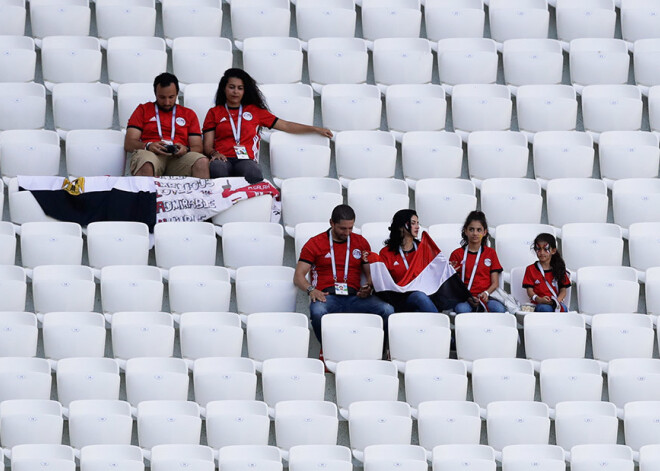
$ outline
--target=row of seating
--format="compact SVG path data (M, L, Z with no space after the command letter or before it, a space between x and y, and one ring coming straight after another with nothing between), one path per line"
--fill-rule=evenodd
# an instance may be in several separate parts
M629 44L639 39L657 37L657 4L648 0L606 0L587 2L577 6L572 1L520 0L455 0L451 1L425 0L423 16L419 0L390 0L384 4L381 0L301 0L296 3L295 23L298 37L303 41L330 35L351 37L355 35L357 17L355 3L361 7L362 37L371 41L386 37L419 37L423 20L428 38L434 40L455 37L483 37L486 16L483 3L488 4L488 20L491 37L499 42L519 37L548 38L550 20L549 3L556 8L557 37L564 42L587 36L613 38L617 21L615 6L620 7L621 34ZM242 39L253 36L289 36L292 17L288 0L254 0L230 3L231 29L236 45L240 50ZM193 35L220 36L223 19L222 0L166 0L162 6L162 25L165 38L170 42L177 37ZM95 14L98 36L104 40L127 34L155 35L157 14L154 0L96 0ZM60 0L56 2L30 1L30 25L33 36L38 39L54 34L85 35L90 33L91 13L88 0ZM5 0L3 14L9 21L0 25L2 34L24 34L26 19L25 0Z

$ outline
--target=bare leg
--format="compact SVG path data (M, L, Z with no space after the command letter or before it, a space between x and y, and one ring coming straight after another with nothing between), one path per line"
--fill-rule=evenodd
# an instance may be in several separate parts
M209 164L209 159L205 158L199 158L193 165L191 171L193 177L204 179L210 179Z
M137 176L149 176L153 177L154 175L154 168L152 163L148 162L147 162L141 166L135 173L134 175Z

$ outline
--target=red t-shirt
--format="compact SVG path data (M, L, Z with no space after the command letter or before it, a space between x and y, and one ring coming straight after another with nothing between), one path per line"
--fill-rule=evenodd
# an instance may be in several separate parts
M544 281L540 271L536 263L528 266L526 268L522 284L523 288L533 288L534 294L540 297L549 296L547 297L552 297L553 295ZM561 283L562 284L558 284L551 271L545 271L545 278L551 285L555 291L555 295L559 295L559 291L562 287L566 288L570 286L570 280L567 273Z
M334 289L334 283L329 241L329 230L309 239L302 249L299 260L311 264L311 284L320 290ZM350 255L348 273L346 281L350 290L359 291L362 271L362 252L371 250L369 244L365 238L358 234L353 233L350 237ZM333 242L333 246L337 276L337 282L344 282L344 272L347 246L345 242L341 243Z
M161 140L158 130L155 112L155 102L150 102L139 105L128 120L127 127L139 129L142 133L141 138L141 142L157 142ZM173 142L185 146L189 145L189 136L201 136L201 132L197 116L193 110L180 105L176 105L175 128L175 136ZM159 109L159 114L162 133L162 140L171 140L172 110L167 112Z
M234 147L236 143L231 126L230 119L233 119L234 125L238 130L238 108L229 108L230 115L228 115L227 110L224 106L215 106L209 110L204 121L203 132L215 131L214 149L229 158L236 158ZM240 145L246 148L249 158L258 161L258 156L260 141L259 129L261 126L272 128L279 119L268 110L252 105L245 105L243 109L240 136Z
M470 292L475 296L487 290L491 284L491 272L502 272L503 269L496 254L495 250L490 247L483 247ZM463 280L466 286L469 284L477 253L468 251L468 255L465 264L464 271L461 266L464 255L464 248L460 247L453 251L450 257L450 263L457 268L456 270Z
M394 282L397 283L404 277L407 269L399 252L400 251L392 252L387 246L380 250L379 256L381 260L385 265L390 273ZM404 252L408 266L409 266L415 254L416 250L409 252Z

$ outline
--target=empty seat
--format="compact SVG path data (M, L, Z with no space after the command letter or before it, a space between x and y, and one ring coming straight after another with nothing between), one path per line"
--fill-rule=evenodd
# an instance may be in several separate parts
M179 467L185 467L194 469L198 471L211 471L215 468L214 457L214 453L210 446L194 444L164 444L154 446L151 451L150 463L154 471L165 471Z
M116 362L110 358L67 358L59 360L57 364L57 380L58 400L67 409L72 401L93 399L98 400L118 400L120 384L119 368Z
M63 428L62 405L57 401L33 399L4 400L0 405L0 439L3 447L9 448L24 444L50 444L59 445L62 440Z
M180 317L180 333L181 355L192 367L192 362L200 358L215 357L240 357L242 347L243 333L240 324L240 317L234 313L224 312L184 312Z
M35 312L40 313L60 311L92 311L94 307L95 292L96 288L92 271L89 267L72 265L43 265L35 267L32 275L33 287L33 298Z
M23 33L22 29L20 35L8 35L0 37L0 51L2 55L0 59L0 81L5 82L34 82L36 62L36 56L34 40L30 37L26 36L22 36ZM0 6L4 20L7 14L7 19L12 20L9 11L15 9L17 13L20 9L19 5L4 4ZM10 34L5 30L4 25L0 25L0 30L3 34ZM17 3L24 3L21 1ZM25 12L24 5L23 12Z
M202 408L212 401L233 400L254 400L256 392L256 385L257 379L253 361L248 358L233 357L208 357L194 360L193 373L195 400Z
M579 311L585 314L614 313L633 313L638 311L639 284L635 270L630 267L592 266L578 269L578 283L577 281Z
M80 129L67 132L66 157L67 174L75 176L123 176L126 159L126 153L123 147L124 138L121 132L116 130L100 130Z
M36 43L40 48L42 39L48 36L64 35L79 36L88 36L90 31L91 13L88 0L59 0L55 3L48 0L38 0L30 3L30 17L32 36L36 38Z
M300 445L333 445L337 443L338 430L337 407L333 402L321 401L294 400L290 401L281 401L275 405L275 432L277 445L288 458L288 452L290 448Z
M579 358L555 358L542 360L540 370L540 384L541 400L553 410L559 402L570 401L600 401L603 388L603 379L600 365L596 360Z
M2 20L0 23L0 33L3 35L16 35L21 36L25 33L25 29L26 9L24 0L3 0L0 5Z
M423 84L431 82L432 74L433 58L429 41L422 38L392 38L388 37L374 40L373 54L374 80L381 91L385 92L390 85L401 84Z
M446 445L438 445L433 449L432 460L434 471L449 471L455 469L467 462L471 468L482 471L491 471L496 469L495 452L492 447L486 445L474 444L450 444Z
M608 201L606 184L601 180L588 178L558 178L548 182L546 193L547 201L548 223L558 228L569 223L605 223L607 219Z
M427 38L432 41L436 41L447 38L479 38L483 36L484 32L485 15L482 0L453 0L449 1L439 0L425 0L425 22Z
M651 267L645 273L645 290L646 312L651 315L656 316L660 313L660 277L659 279L660 271L660 267Z
M626 84L628 79L628 72L630 60L626 44L623 40L607 38L586 38L573 39L570 43L570 52L569 56L570 66L571 82L579 94L585 86L597 84Z
M154 231L156 264L163 269L168 270L174 266L181 265L215 265L217 241L213 224L206 222L167 222L156 224Z
M388 318L388 323L390 358L400 372L405 372L407 362L414 359L449 358L451 332L449 326L449 318L444 315L430 315L426 313L395 313Z
M120 84L129 83L152 83L154 77L166 69L167 61L166 45L164 39L155 37L129 36L110 37L107 48L107 61L108 79L114 90L117 90Z
M246 222L233 222L223 225L222 239L223 261L224 265L234 274L236 269L246 266L263 265L279 266L283 264L284 248L283 228L280 224L272 223Z
M642 108L641 92L635 85L609 85L611 84L586 85L582 91L582 109L584 129L594 137L595 142L598 142L599 134L605 131L616 130L641 130Z
M263 470L278 471L282 470L282 459L280 450L274 446L266 445L231 445L223 447L219 452L218 459L219 466L228 471L236 471L245 467L256 468Z
M260 86L261 91L271 112L281 119L313 126L315 105L313 96L314 94L312 87L306 84L298 83L274 83L270 82ZM261 128L263 141L269 142L271 135L281 132L273 129ZM312 135L321 137L316 134Z
M255 312L295 312L297 290L293 283L294 269L290 267L270 266L250 266L237 269L236 274L236 300L238 312L246 315Z
M614 222L622 227L624 237L628 237L628 229L631 224L641 222L660 222L660 214L657 210L655 203L660 193L660 186L657 178L632 178L630 179L621 179L614 182L612 189L612 202Z
M296 135L283 132L272 133L269 146L271 171L275 184L281 186L283 180L296 177L327 177L329 173L331 151L328 138L319 135L311 134Z
M512 224L516 223L533 224L540 223L542 208L541 186L536 180L523 178L491 178L484 180L481 185L481 210L487 214L492 229L488 232L495 236L495 228L502 224Z
M660 85L660 81L658 73L657 64L655 58L660 50L660 38L653 38L651 39L641 39L635 42L633 59L634 57L633 66L634 70L635 82L644 95L648 95L651 87Z
M493 0L488 3L489 7L489 20L491 31L491 37L500 44L509 39L528 38L547 38L549 26L549 12L546 0Z
M278 37L260 36L247 38L243 41L243 61L245 70L260 84L283 84L300 82L302 75L303 56L301 43L297 38L287 37Z
M224 71L232 66L232 43L228 38L212 37L196 37L178 37L173 40L172 47L172 55L173 71L180 81L182 88L191 83L217 83L223 75Z
M127 265L104 266L101 271L101 299L104 313L113 313L121 311L158 311L162 308L163 288L162 277L159 268L151 266Z
M643 358L623 358L613 360L609 363L608 376L608 388L609 400L616 405L618 409L623 409L626 403L638 401L656 400L660 391L660 363L657 359Z
M306 401L323 401L326 383L324 373L325 369L323 364L320 360L309 358L272 358L264 361L262 368L262 379L264 400L268 406L270 415L275 416L275 405L281 401L301 400Z
M261 312L250 314L247 319L246 335L247 339L248 356L254 360L257 370L261 370L262 363L266 360L274 358L306 358L309 347L309 337L308 318L305 314L290 312Z
M302 0L296 3L296 26L299 39L305 43L315 38L352 38L355 32L356 20L355 2L352 0Z
M337 471L349 471L352 467L352 461L351 452L348 447L337 445L298 445L290 448L288 460L291 471L309 471L320 466L327 467Z
M360 178L393 178L395 173L397 151L394 137L391 133L383 131L343 131L337 133L335 137L335 156L337 168L337 174L344 187L347 187L352 180Z
M492 39L484 38L480 37L466 38L458 37L442 39L437 43L438 65L439 81L448 94L452 94L454 86L461 84L495 84L497 77L498 59L496 43Z
M0 357L0 364L0 401L19 399L37 399L46 400L50 399L52 382L51 378L50 367L47 361L41 358L5 357Z
M593 171L594 154L593 139L588 133L573 131L544 131L535 134L533 142L533 156L535 176L545 190L549 179L573 177L580 178L590 178Z
M660 436L658 432L658 416L660 409L660 402L656 400L652 401L637 401L627 403L624 407L624 421L625 443L635 451L640 451L640 465L643 457L642 454L643 447L650 445L655 445L660 444ZM644 470L643 465L640 469Z
M461 175L463 152L461 139L458 134L440 131L410 131L403 134L401 147L403 172L405 180L412 189L416 188L417 181L426 178L456 178Z
M71 446L78 449L91 445L109 444L124 445L130 445L133 423L129 402L114 400L77 400L70 403L68 412L69 424L69 434Z
M335 371L338 362L345 360L367 359L378 360L382 357L382 349L384 337L382 317L374 314L350 313L348 314L326 314L321 318L322 330L322 341L326 366L331 371Z
M525 349L527 358L533 360L537 370L541 361L552 358L584 358L586 346L586 330L584 320L578 313L529 313L524 316Z
M409 206L408 188L406 183L402 180L381 178L364 178L351 181L348 187L347 196L347 203L355 210L356 216L355 225L359 227L366 222L374 222L389 221L392 214L398 210Z
M117 93L117 105L119 124L120 128L125 132L129 118L138 106L140 104L154 100L154 91L151 83L124 83L118 86ZM210 98L200 117L198 112L199 121L204 122L205 114L212 105L212 101ZM208 84L200 84L196 87L203 87ZM193 106L185 104L190 108ZM198 109L192 108L196 111Z
M168 288L170 308L171 312L178 314L188 312L207 311L225 312L229 309L231 289L229 271L223 267L204 265L183 265L172 267L169 272Z
M566 452L570 452L574 446L588 444L616 444L617 440L618 424L615 405L609 402L593 401L567 401L556 404L555 421L556 439L557 445L562 447Z
M155 36L156 16L155 0L101 0L95 3L96 24L99 38L103 47L107 47L108 39L112 37L133 35L136 36Z
M32 313L17 311L4 312L0 318L0 356L20 356L31 357L36 356L38 332L36 316Z
M527 444L536 444L543 445L548 444L550 428L550 423L548 407L545 403L530 401L501 401L490 403L487 408L487 424L488 444L496 450L501 450L508 445Z
M105 327L105 320L102 314L91 312L47 312L43 317L43 327L44 357L54 360L76 357L103 357L105 353L106 332Z
M100 471L109 467L119 466L135 471L144 471L143 450L137 446L129 445L89 445L80 450L80 464L81 470L88 471Z
M137 422L138 440L140 447L148 450L157 445L164 444L199 444L201 432L201 419L199 415L199 407L195 402L159 400L141 402L137 408Z
M206 404L206 431L208 445L215 449L219 449L227 446L238 445L268 445L270 422L267 405L261 401L249 400L216 400Z
M533 401L536 384L533 365L529 360L517 358L482 358L474 361L472 368L472 383L473 399L480 407L484 416L488 404L498 401Z
M471 362L481 358L516 358L518 335L515 316L507 313L466 313L456 317L456 337L457 357L467 363L469 371L471 368Z
M516 104L519 130L530 137L536 133L546 131L574 131L577 123L577 103L575 91L570 85L523 85L518 88ZM571 168L567 169L559 163L557 171L571 171Z
M516 178L522 178L526 177L529 158L529 150L527 146L527 139L524 134L518 132L504 131L475 131L469 135L467 148L468 164L470 178L478 188L481 188L481 183L484 179L505 177Z
M5 115L0 121L0 130L19 129L37 129L44 128L45 124L46 98L46 90L44 86L39 83L4 83L0 95L0 104L5 111Z
M87 224L87 250L89 262L89 266L97 270L109 265L147 265L149 253L149 230L146 224L132 221L100 221ZM67 146L71 145L76 139L73 134L69 138Z
M427 456L431 456L431 452L438 446L457 444L478 444L481 436L481 421L478 404L472 402L464 401L438 400L440 401L427 401L420 403L417 416L418 422L419 443L427 450Z
M503 47L503 66L505 81L515 94L515 88L525 85L561 84L563 69L563 57L561 44L557 40L549 39L511 39L504 42Z
M396 367L393 363L381 360L359 360L345 360L337 363L335 374L337 397L337 402L340 414L345 418L349 418L349 411L351 404L361 401L396 401L398 396L399 381Z
M174 330L172 317L169 313L159 312L120 312L114 314L112 318L112 343L114 357L120 360L120 365L123 366L123 361L133 358L144 357L173 357Z
M27 293L27 288L25 271L22 267L11 265L2 265L0 268L0 309L3 311L24 311Z
M6 177L14 177L18 175L55 175L59 174L60 156L59 136L54 131L40 130L21 130L17 129L5 131L0 134L0 163L2 175Z
M222 2L219 0L169 0L163 3L162 14L162 20L163 32L169 46L172 47L172 42L175 38L195 36L220 37L222 21L223 14L222 9Z
M568 43L574 39L586 37L597 38L614 38L615 25L617 17L613 0L590 0L579 2L574 2L570 0L556 0L556 20L557 36L564 48L568 51Z
M660 444L655 444L651 445L646 445L642 447L639 451L639 459L640 471L652 471L660 462L660 457L658 452L660 451Z
M352 130L376 130L380 128L382 105L379 89L374 85L360 84L329 84L324 87L321 95L322 119L324 127L337 131Z
M74 451L69 445L49 444L26 444L22 445L18 445L10 450L8 454L11 456L11 468L18 471L26 471L32 469L46 467L50 469L61 471L73 471L77 468L74 456Z
M386 94L386 109L389 131L393 133L397 141L401 142L404 135L409 132L420 131L441 131L445 129L446 113L445 93L441 86L429 84L397 84L388 86Z
M141 402L149 400L186 400L188 396L188 370L184 360L177 358L131 358L126 363L125 371L127 400L134 408Z
M498 130L502 131L511 129L512 102L508 88L504 85L490 84L461 84L455 86L452 93L452 113L455 132L461 135L463 141L467 141L467 136L474 131Z
M657 28L660 24L657 19L658 12L657 3L646 0L627 0L621 2L620 8L621 32L623 39L630 44L642 39L653 38L658 38Z
M291 178L283 181L281 186L282 212L283 222L288 235L294 236L294 229L299 223L310 222L327 223L328 217L334 207L343 202L342 186L339 180L330 178L303 177L299 178Z
M68 131L79 129L111 129L114 113L114 102L112 89L109 85L100 83L58 83L53 88L53 116L55 129L64 141Z
M68 82L85 83L99 82L101 75L102 55L100 49L100 43L97 38L89 36L48 36L42 39L41 50L41 61L44 84L51 92L55 84Z
M629 245L628 249L630 260L630 266L634 267L637 271L640 282L645 282L646 278L646 270L656 266L660 266L660 261L657 259L656 252L657 237L655 237L655 232L660 224L651 222L634 223L629 226L629 235L628 233ZM647 313L649 311L647 306Z
M288 1L284 0L251 0L235 3L230 10L231 14L231 26L235 44L238 49L242 50L243 42L246 38L263 36L278 37L287 37L289 34L289 28L291 15Z
M601 134L599 146L599 159L602 179L612 188L614 181L623 178L633 178L656 177L658 173L658 163L660 159L660 149L658 149L658 137L650 132L632 131L609 131Z
M603 369L607 372L607 363L614 359L621 358L652 358L654 343L653 321L650 316L643 314L615 314L600 314L594 315L591 322L592 328L592 335L593 357L600 362Z
M36 222L23 224L21 228L21 256L24 267L31 269L39 265L80 265L82 257L82 234L80 225L75 223L59 222Z
M572 471L591 471L595 469L602 469L605 465L610 469L625 471L634 469L633 453L629 446L614 444L586 444L584 445L578 445L571 449L571 453L570 466Z
M363 0L361 5L362 13L362 27L363 37L370 42L380 38L396 37L403 38L417 38L420 34L422 13L421 12L419 0Z
M598 265L603 266L621 266L623 257L623 240L621 236L621 230L617 225L604 223L570 223L562 226L562 254L568 269L575 274L578 269L588 266Z
M512 445L505 447L502 451L502 460L503 468L515 470L521 470L539 466L560 471L565 470L566 466L564 459L564 452L561 447L554 445Z
M459 360L447 359L411 359L406 363L405 378L405 392L406 402L411 405L413 417L419 417L418 409L422 409L422 403L432 401L465 401L467 394L467 371L464 363ZM430 450L433 447L424 447Z
M309 40L307 50L307 61L310 83L316 93L320 94L324 86L328 84L353 83L353 84L366 83L368 63L367 45L363 39L350 37L316 37ZM315 0L307 0L313 2Z
M371 445L385 444L400 445L409 445L411 441L412 423L409 406L406 402L388 401L359 401L351 404L349 408L349 426L350 444L354 457L359 461L363 461L363 453L365 448Z

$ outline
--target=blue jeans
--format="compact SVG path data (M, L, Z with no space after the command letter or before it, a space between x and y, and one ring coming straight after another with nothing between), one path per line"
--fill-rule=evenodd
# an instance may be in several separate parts
M405 310L412 312L432 312L437 313L438 309L437 308L428 295L423 292L419 291L412 291L407 297L405 303Z
M490 299L486 302L489 312L506 312L505 306L500 302L493 299ZM462 313L473 312L472 306L467 302L461 302L454 307L454 311L458 314Z
M537 304L535 307L535 312L554 312L555 310L552 305L548 304ZM567 307L564 303L560 303L562 307L563 310L568 311Z
M310 304L310 317L313 329L317 338L321 343L321 319L323 315L330 313L370 313L380 315L383 319L383 324L385 332L387 332L387 320L390 314L394 313L394 309L391 305L372 295L365 298L361 298L356 295L335 295L325 294L326 302L315 301Z

